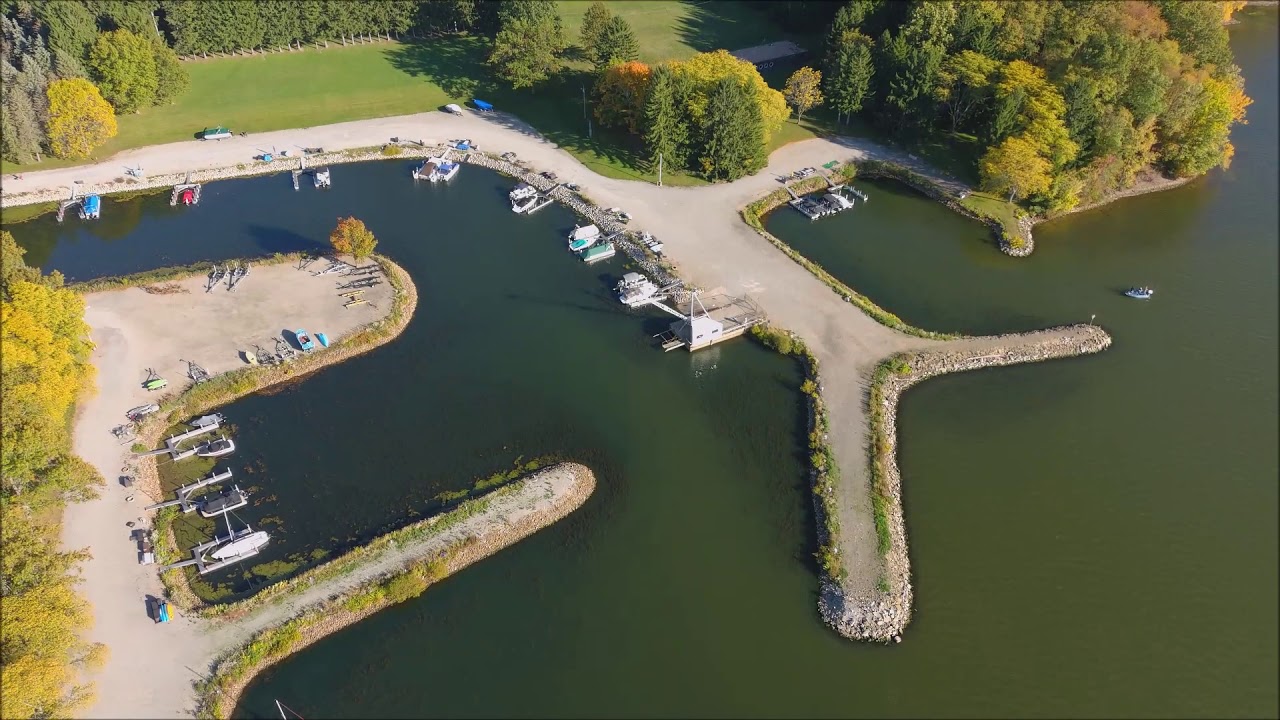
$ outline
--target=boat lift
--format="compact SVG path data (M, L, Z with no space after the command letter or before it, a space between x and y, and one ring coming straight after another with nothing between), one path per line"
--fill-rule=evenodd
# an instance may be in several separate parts
M176 499L147 506L145 510L154 510L177 505L181 506L184 513L188 513L196 509L200 503L191 500L191 496L205 486L222 482L232 477L232 471L228 469L220 473L214 473L207 477L185 486L179 487L176 491Z
M689 310L687 314L672 308L662 301L664 289L669 294L674 292L669 286L662 288L652 298L636 306L652 305L680 319L670 325L670 329L654 336L666 352L686 346L691 352L740 335L753 326L763 323L767 319L762 311L751 299L720 295L714 296L709 307L699 298L699 292L692 291L688 300Z
M188 377L197 384L205 382L211 379L211 375L204 369L192 361L185 361L188 365Z
M237 531L232 529L229 518L233 513L229 511L221 515L227 522L228 535L223 537L216 537L210 541L196 545L191 550L193 558L162 566L160 572L195 565L200 575L210 573L254 556L260 552L260 548L254 548L234 557L223 560L215 560L211 562L205 557L205 553L220 546L251 535L255 531L247 525L242 529Z
M184 191L192 190L190 202L184 202L184 204L195 205L199 203L201 191L201 183L191 183L191 174L189 171L184 182L173 187L170 205L175 207L184 196Z

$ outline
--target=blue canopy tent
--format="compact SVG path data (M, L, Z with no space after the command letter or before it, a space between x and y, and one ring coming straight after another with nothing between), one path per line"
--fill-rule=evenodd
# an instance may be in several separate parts
M482 100L477 99L473 99L473 103L477 109L483 112L489 112L493 110L493 105L489 103Z

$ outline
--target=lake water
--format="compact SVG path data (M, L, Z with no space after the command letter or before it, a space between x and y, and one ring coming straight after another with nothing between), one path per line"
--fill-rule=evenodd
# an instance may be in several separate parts
M396 606L330 637L263 674L241 700L240 717L275 717L275 697L306 717L1275 715L1277 711L1277 423L1276 12L1247 10L1231 34L1255 104L1235 136L1236 164L1183 188L1072 216L1037 228L1037 254L1019 262L999 255L983 229L895 186L859 182L873 197L867 207L813 223L788 210L768 219L772 230L908 321L933 329L988 332L1086 320L1093 313L1117 341L1098 357L974 373L930 381L905 396L900 423L907 520L917 589L915 617L901 646L849 644L825 628L817 618L812 519L803 458L803 414L795 365L742 339L695 355L656 352L648 340L666 321L622 311L607 292L623 261L585 268L562 250L573 216L556 206L524 219L504 209L509 180L470 166L448 187L413 186L403 161L335 167L332 193L293 192L286 175L209 185L198 209L170 209L166 197L107 204L96 227L39 220L12 228L33 262L82 278L194 261L318 247L340 214L361 216L419 285L419 313L398 341L271 395L248 397L223 410L241 428L234 468L255 468L267 500L243 517L281 519L266 563L354 542L429 509L432 495L547 452L591 465L601 482L594 498L568 519ZM1142 282L1159 291L1148 304L1119 297L1117 289Z

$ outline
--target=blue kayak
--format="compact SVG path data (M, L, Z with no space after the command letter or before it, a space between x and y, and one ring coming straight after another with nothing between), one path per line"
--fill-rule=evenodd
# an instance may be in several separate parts
M315 337L322 347L328 347L329 343L327 336L323 333L316 333Z

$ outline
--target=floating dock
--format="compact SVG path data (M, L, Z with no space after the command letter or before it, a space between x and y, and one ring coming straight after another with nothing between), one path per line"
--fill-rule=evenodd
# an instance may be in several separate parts
M654 336L666 353L685 346L692 352L741 335L754 326L765 322L766 316L756 303L748 297L735 297L720 293L711 295L704 301L696 293L692 293L684 304L686 309L673 309L655 298L646 303L659 308L681 319L671 324L670 329ZM674 288L663 288L664 291L675 292Z

